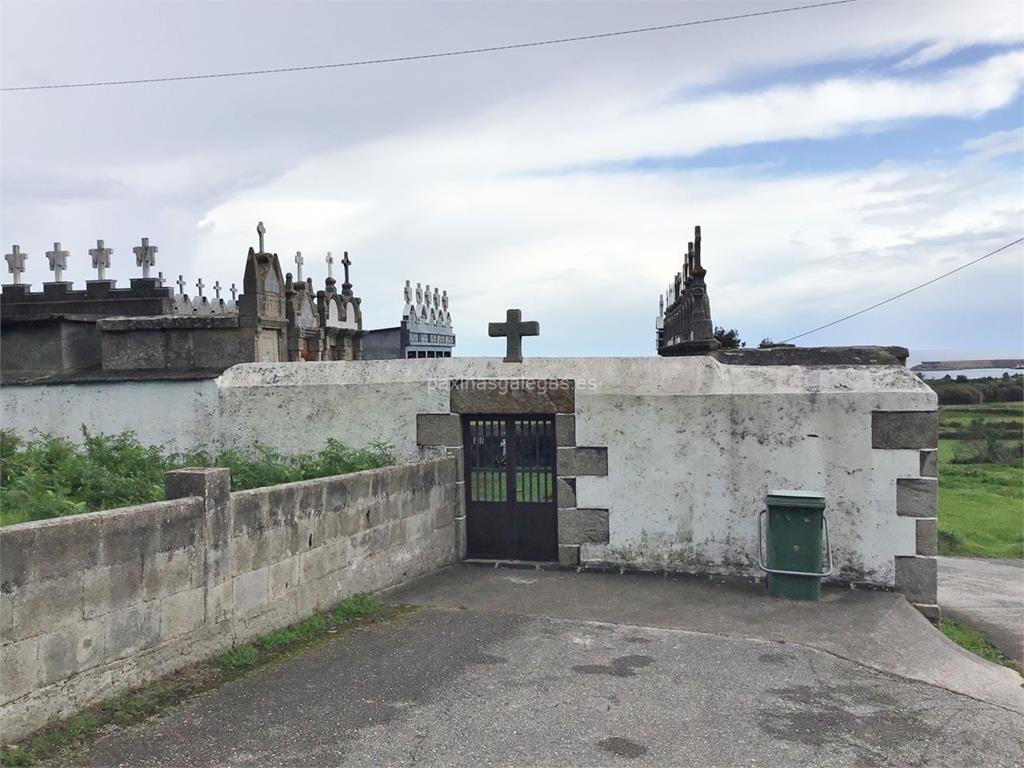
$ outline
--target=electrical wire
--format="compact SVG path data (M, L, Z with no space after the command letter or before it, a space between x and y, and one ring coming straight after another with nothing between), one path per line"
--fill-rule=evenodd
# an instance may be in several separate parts
M817 332L858 316L896 300L967 268L1018 244L1024 241L1023 236L950 271L875 304L826 324L785 339L782 343L788 343L794 340Z
M0 92L32 91L131 85L230 78L261 75L300 72L403 62L472 55L617 37L782 14L854 3L859 0L833 0L825 2L683 22L561 38L448 51L324 64L229 72L87 82L3 87Z

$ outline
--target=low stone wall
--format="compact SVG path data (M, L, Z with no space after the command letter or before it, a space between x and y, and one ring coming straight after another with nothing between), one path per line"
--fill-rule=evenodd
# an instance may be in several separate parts
M379 590L456 560L455 518L461 517L462 493L454 458L436 460L230 494L227 469L188 469L167 473L165 502L0 528L0 733L6 742L114 693L135 686L329 606L351 594Z

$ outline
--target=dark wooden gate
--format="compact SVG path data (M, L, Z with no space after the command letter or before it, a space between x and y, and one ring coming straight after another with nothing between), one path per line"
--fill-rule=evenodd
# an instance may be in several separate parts
M472 415L463 418L467 505L467 553L468 557L541 561L557 560L556 448L553 416L490 416Z

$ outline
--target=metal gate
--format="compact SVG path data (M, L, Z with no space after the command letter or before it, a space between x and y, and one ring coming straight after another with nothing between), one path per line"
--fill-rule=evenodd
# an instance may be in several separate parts
M557 560L556 450L554 420L551 416L473 416L463 418L467 506L467 553L468 557L541 561Z

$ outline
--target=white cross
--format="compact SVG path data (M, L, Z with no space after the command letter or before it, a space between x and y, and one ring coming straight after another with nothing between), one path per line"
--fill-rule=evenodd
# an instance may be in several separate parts
M326 255L326 259L328 274L328 278L333 278L333 266L334 260L331 252L329 250Z
M259 253L264 253L264 237L266 230L263 222L259 220L256 230L258 235L259 243Z
M92 258L92 267L97 270L97 280L105 280L105 270L111 266L110 256L114 249L104 247L104 240L98 239L96 242L96 248L88 250L88 252Z
M199 278L196 284L198 291L198 296L202 298L202 292L204 287L205 287L203 282L201 278Z
M219 302L220 296L221 286L219 280L214 282L213 288L215 292L215 297Z
M301 251L297 251L295 257L295 263L297 266L297 282L303 282L302 267L304 260L302 256Z
M179 287L179 292L184 296L184 289L186 282L181 274L176 282Z
M155 255L158 251L158 247L154 245L150 246L148 238L143 237L141 240L141 245L133 248L136 259L137 266L141 266L143 270L143 278L149 278L150 268L156 264L156 259Z
M67 259L70 253L65 250L61 250L61 246L60 242L55 242L53 251L47 252L46 255L49 261L50 268L54 273L55 282L62 282L62 273L67 267Z
M237 289L234 283L232 283L230 291L232 296L232 301L236 301L237 297Z
M21 275L25 270L25 262L27 254L22 252L19 245L16 244L12 246L12 253L4 255L8 265L8 270L13 276L13 283L17 285L21 284Z

